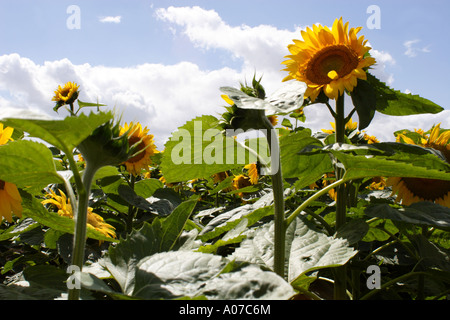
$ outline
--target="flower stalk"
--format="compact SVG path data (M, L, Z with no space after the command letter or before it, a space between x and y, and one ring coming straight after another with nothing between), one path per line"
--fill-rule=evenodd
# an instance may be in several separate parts
M274 272L284 278L285 274L285 242L287 223L285 217L284 194L283 180L282 176L281 167L280 151L277 133L268 119L262 111L262 122L264 125L266 134L266 138L268 142L271 159L271 171L272 187L274 199Z
M340 95L336 100L335 123L335 143L345 143L345 115L344 96ZM345 224L346 216L346 193L345 184L339 184L336 189L336 214L335 229L336 231ZM342 266L335 269L335 275L334 298L337 300L343 300L347 298L346 289L346 266ZM344 170L336 158L335 165L335 176L338 181L343 179Z
M87 214L90 191L93 180L98 167L94 166L87 162L81 183L78 179L77 185L78 197L78 202L76 210L75 222L74 241L72 256L72 265L77 266L79 271L81 272L84 262L84 257L87 227ZM78 300L80 296L80 289L76 288L69 289L68 300ZM79 180L79 173L75 168L74 172L76 171Z

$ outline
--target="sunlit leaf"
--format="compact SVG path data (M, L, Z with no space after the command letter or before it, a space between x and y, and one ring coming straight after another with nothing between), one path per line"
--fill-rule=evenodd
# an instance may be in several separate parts
M167 299L204 296L209 299L231 300L238 299L287 299L294 294L292 287L280 277L270 271L263 271L256 266L249 266L229 272L230 261L220 256L196 252L182 251L184 252L167 252L154 255L144 259L137 265L136 284L134 295L148 299Z
M161 163L161 169L164 177L167 183L186 181L198 178L207 178L213 174L218 172L222 172L257 161L255 157L252 162L247 151L231 137L224 137L218 127L219 120L212 116L202 116L189 121L184 125L178 128L166 144Z
M196 204L196 200L188 200L179 205L167 218L163 219L156 218L151 224L145 222L140 230L135 230L116 246L109 249L108 255L105 259L105 266L118 282L124 293L129 294L133 291L135 278L134 272L137 264L141 259L159 252L170 251L175 244L184 228L187 220Z
M306 84L298 81L290 81L292 82L283 83L283 85L271 95L264 100L259 98L250 96L242 91L232 87L222 87L219 89L229 97L235 103L237 107L244 109L250 109L265 110L267 115L280 114L286 114L295 110L301 107L303 103L304 95L306 88Z
M15 184L20 188L39 190L51 183L64 183L64 179L57 173L52 154L50 150L44 145L37 142L25 140L19 140L17 141L12 141L4 145L0 146L0 179Z
M417 95L403 93L397 90L391 88L379 80L374 76L368 73L367 76L367 82L372 86L375 91L376 97L376 108L378 112L388 115L399 116L419 114L430 113L434 114L443 111L444 109L430 100L421 97Z
M2 121L5 125L20 129L21 130L28 133L32 137L39 138L60 149L66 152L70 152L92 133L96 128L112 119L113 116L111 112L106 113L102 112L98 113L92 113L87 116L83 113L76 117L67 117L63 120L39 120L33 119L11 118L3 119Z
M312 229L304 222L300 219L296 219L293 223L289 225L286 236L286 269L288 276L288 280L292 281L302 274L309 271L338 266L344 264L358 252L349 246L347 241L341 238L334 238ZM253 231L251 231L248 236L241 244L241 246L230 256L237 261L246 261L263 265L264 267L272 269L274 261L273 243L274 225L272 221Z
M285 178L298 178L297 184L298 188L304 187L318 180L325 173L334 171L332 165L329 155L325 154L309 155L302 155L296 154L306 146L315 145L313 146L321 147L324 145L317 139L311 137L311 130L303 130L295 133L280 137L281 161L281 166L284 179Z

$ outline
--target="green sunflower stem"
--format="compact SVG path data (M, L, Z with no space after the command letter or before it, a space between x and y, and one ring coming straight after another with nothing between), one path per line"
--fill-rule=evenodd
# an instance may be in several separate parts
M344 96L340 95L336 101L335 134L335 143L345 143L345 131ZM346 214L346 203L345 186L340 184L337 188L336 211L336 230L340 228L345 222ZM336 160L336 165L335 170L336 180L341 180L344 174L344 170Z
M335 143L345 143L345 118L344 95L340 95L336 100L335 125ZM345 184L340 184L336 189L336 222L335 227L336 231L345 224L346 216L346 193ZM345 265L335 269L335 275L334 298L337 300L342 300L347 299L346 288L347 278ZM345 174L344 170L336 159L335 168L335 172L336 180L341 180Z
M285 273L285 242L287 223L285 218L284 201L284 191L282 174L281 170L280 151L277 133L268 119L263 114L263 123L266 130L266 137L268 142L271 159L271 171L272 187L274 198L274 272L284 279Z
M133 228L133 222L135 213L135 209L133 205L129 205L128 209L127 222L126 220L127 226L127 232L130 233L132 232ZM134 175L135 174L131 174L130 179L130 187L134 190L135 183L136 179Z
M72 266L76 266L81 273L84 262L84 257L87 228L87 214L90 191L94 176L98 168L89 164L87 160L86 166L81 183L77 177L75 180L77 185L78 199L77 209L75 219L75 226L73 247L72 256ZM80 296L80 288L72 287L74 288L69 289L68 296L68 300L79 300ZM79 178L79 174L77 170L77 175Z

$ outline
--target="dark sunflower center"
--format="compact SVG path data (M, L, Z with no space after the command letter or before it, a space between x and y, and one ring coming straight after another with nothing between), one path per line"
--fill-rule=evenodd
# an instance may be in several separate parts
M4 190L5 185L5 181L1 180L0 181L0 190Z
M442 198L450 192L450 181L432 179L418 178L401 178L407 188L411 192L416 196L422 199L429 201L434 201Z
M330 83L332 80L328 74L333 71L337 74L339 78L343 77L347 75L358 66L359 61L358 56L352 49L345 45L332 45L324 48L317 52L310 60L307 65L306 72L306 78L314 84L322 85Z
M61 96L62 96L66 98L69 98L70 90L71 92L70 88L65 88L60 92Z
M237 183L238 189L241 189L246 187L251 186L251 183L249 178L247 177L240 177L242 178L238 179Z
M140 161L145 156L145 152L143 151L141 150L145 149L146 146L144 142L142 141L143 142L139 143L136 149L136 152L142 151L142 152L139 153L131 158L127 160L127 162L134 163ZM140 138L135 136L133 136L128 139L130 148L132 146L140 140Z

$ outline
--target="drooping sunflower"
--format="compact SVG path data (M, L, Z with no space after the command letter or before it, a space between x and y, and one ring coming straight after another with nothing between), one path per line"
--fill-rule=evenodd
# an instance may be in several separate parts
M6 127L5 129L2 123L0 123L0 145L4 145L5 144L9 141L12 141L13 139L11 137L13 133L14 129L11 127Z
M22 200L16 185L2 180L0 180L0 222L5 218L8 222L12 223L12 214L22 218ZM1 122L0 124L0 145L3 145L12 140L11 136L12 136L14 129L10 127L5 128Z
M12 223L12 214L22 218L22 200L17 188L14 184L1 180L0 181L0 215L1 219L0 222L5 218L8 222Z
M257 184L259 179L258 167L256 163L251 163L245 166L244 165L244 169L248 169L247 174L250 180L250 183L253 184Z
M56 208L58 215L71 218L73 219L74 215L73 216L72 206L69 200L63 191L59 190L59 196L52 190L50 190L50 193L46 195L47 199L40 202L44 205L47 204L51 204ZM115 229L114 227L104 221L104 219L99 215L93 212L92 208L88 206L87 215L87 226L96 230L100 232L104 235L111 238L116 238Z
M234 177L232 185L234 190L239 190L248 187L252 185L251 181L249 177L243 174L241 174ZM243 197L243 193L239 191L238 196L242 198Z
M331 30L326 26L316 25L301 32L303 40L293 40L294 44L288 46L291 55L286 56L287 60L282 63L286 65L285 71L289 71L289 75L282 80L285 81L294 79L306 83L307 87L305 94L305 98L309 97L313 102L322 90L328 98L334 99L343 94L344 90L352 92L357 83L357 79L361 79L366 80L367 77L365 69L374 64L376 60L367 54L371 48L366 46L367 40L364 40L364 36L356 36L363 27L353 28L349 29L349 22L343 23L342 17L335 20Z
M405 205L409 205L416 202L425 201L434 202L450 208L450 181L433 179L401 177L388 177L386 184L392 187L392 194L396 196L396 201ZM416 130L417 133L421 133L422 137L416 142L402 133L397 136L397 140L410 144L419 145L423 147L430 148L440 151L445 159L445 161L450 163L450 130L441 132L440 127L440 123L431 129L429 134L425 134L423 130Z
M151 156L158 152L155 145L153 140L154 136L150 134L148 134L149 130L147 127L143 128L140 123L136 123L130 122L130 124L125 123L125 124L122 128L121 126L120 135L125 134L128 130L128 139L130 147L138 143L137 148L136 154L123 163L126 167L127 171L134 175L139 175L142 169L148 169L148 167L151 163Z
M58 90L54 91L55 94L51 101L56 101L58 105L70 104L72 102L78 97L78 93L79 85L73 82L68 82L63 86L65 87L58 86Z

